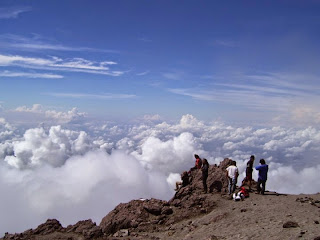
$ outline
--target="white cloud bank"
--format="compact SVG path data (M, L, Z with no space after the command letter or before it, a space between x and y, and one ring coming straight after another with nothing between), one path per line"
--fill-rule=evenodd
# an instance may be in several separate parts
M229 157L237 161L242 179L246 162L251 154L255 155L256 159L265 158L270 168L267 189L285 193L315 193L320 191L320 184L318 180L318 173L320 169L320 132L317 128L293 129L278 127L257 129L252 127L237 128L217 122L205 123L190 115L184 115L178 123L172 124L156 121L145 120L133 125L118 125L109 123L76 125L53 125L47 128L39 127L28 129L21 133L18 127L14 127L4 119L0 119L0 190L3 194L0 206L0 235L7 231L12 232L19 232L31 227L35 227L49 218L58 218L64 225L73 224L79 220L91 218L97 222L118 204L132 199L156 197L162 199L170 199L173 195L173 185L180 173L194 165L193 153L197 153L202 157L207 158L211 164L218 163L225 157ZM40 105L29 108L23 108L19 111L45 112ZM258 177L255 171L254 178Z

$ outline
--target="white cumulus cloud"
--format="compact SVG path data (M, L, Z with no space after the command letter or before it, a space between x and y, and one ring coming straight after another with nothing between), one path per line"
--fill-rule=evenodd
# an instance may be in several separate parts
M179 179L181 172L187 170L194 165L194 153L198 154L203 158L207 158L210 164L218 163L226 157L236 160L240 171L240 182L244 176L246 162L252 154L256 156L255 166L263 157L269 165L269 175L266 189L286 193L315 193L320 191L320 186L317 181L320 163L320 130L314 127L298 128L290 128L277 126L269 128L262 128L250 126L242 127L227 125L221 122L203 122L191 115L185 115L175 123L152 121L145 121L119 124L110 122L87 122L83 124L75 124L66 116L79 116L75 110L69 112L51 112L50 118L61 118L69 123L65 125L55 125L29 128L24 131L17 125L13 126L10 121L0 118L0 191L7 193L2 198L0 206L0 234L6 231L18 232L37 225L49 218L57 218L65 225L72 224L81 219L91 218L99 222L104 215L119 203L142 197L147 198L153 197L167 199L173 196L174 182ZM46 115L47 111L40 105L35 105L30 108L21 106L18 110L23 113ZM257 171L253 175L257 180Z

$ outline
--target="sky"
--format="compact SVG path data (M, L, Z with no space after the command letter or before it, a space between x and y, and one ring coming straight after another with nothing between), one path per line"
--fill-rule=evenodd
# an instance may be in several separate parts
M90 218L99 224L102 218L119 203L141 198L156 198L168 200L174 195L175 181L179 180L181 172L193 166L195 152L211 164L218 164L226 157L236 160L242 179L247 161L252 154L256 156L255 166L262 157L269 166L267 189L292 194L320 192L318 173L320 169L320 80L320 1L133 1L42 1L2 1L0 3L0 190L2 194L0 205L0 237L6 232L19 232L36 227L50 218L56 218L65 226Z
M45 106L66 109L76 106L81 110L96 116L119 119L158 114L168 119L178 119L185 114L192 114L205 120L220 119L246 122L248 117L254 122L274 121L280 124L286 124L296 117L301 122L309 121L301 115L311 116L320 112L316 103L319 99L319 23L319 1L232 1L224 4L219 1L184 1L184 3L169 1L97 1L93 4L87 1L75 1L69 0L62 3L39 1L1 1L0 10L0 58L1 104L3 108L16 108L22 104L30 107L34 104L41 104ZM319 114L310 122L319 121Z

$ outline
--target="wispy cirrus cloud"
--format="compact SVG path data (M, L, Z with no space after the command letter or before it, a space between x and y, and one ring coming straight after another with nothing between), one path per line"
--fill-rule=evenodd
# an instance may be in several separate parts
M101 94L94 94L76 93L44 93L44 95L52 96L56 97L73 98L80 98L99 99L128 99L135 98L138 96L131 94L115 94L111 93Z
M51 70L62 71L82 72L95 74L99 74L113 76L119 76L123 74L123 71L111 71L109 66L117 64L116 62L110 61L95 62L81 58L63 59L57 57L45 58L40 58L28 57L16 55L4 55L0 54L0 66L16 66L24 68L33 69Z
M26 12L30 11L33 9L30 7L25 7L19 6L21 7L16 7L0 8L0 19L10 19L19 17L20 14Z
M215 40L213 43L213 45L216 45L226 47L236 47L236 43L235 41L225 40Z
M288 109L296 109L293 105L306 106L315 105L311 102L319 102L319 89L317 85L313 85L312 82L317 82L317 76L308 76L301 74L291 74L269 73L268 74L254 75L245 75L237 76L235 81L229 82L216 81L215 83L208 83L207 85L196 88L170 88L168 91L175 94L187 96L197 100L217 102L240 106L248 109L272 111L288 111Z
M148 38L144 37L140 37L142 38L138 38L138 41L145 42L152 42L152 40Z
M91 52L114 53L119 53L121 52L117 50L107 49L101 49L86 47L82 47L68 46L61 44L52 43L52 40L44 39L40 36L39 35L35 35L32 37L26 37L18 35L12 34L3 34L1 35L0 36L0 47L11 48L28 51L42 50L63 51L87 52Z
M60 79L64 77L62 75L47 73L36 73L18 72L7 71L3 71L1 72L0 73L0 77L16 77L33 78L39 78L56 79Z
M181 71L174 71L170 72L166 72L162 74L163 76L164 77L171 80L181 80L185 75L185 73Z
M204 89L193 89L168 89L169 92L176 94L190 97L196 100L205 101L209 101L218 103L222 103L230 105L240 106L244 108L263 111L281 111L286 110L289 106L289 102L281 97L276 96L269 98L258 93L253 93L250 91L237 90L217 89L206 90Z
M138 76L142 76L146 75L151 71L144 71L146 72L137 73L136 75Z

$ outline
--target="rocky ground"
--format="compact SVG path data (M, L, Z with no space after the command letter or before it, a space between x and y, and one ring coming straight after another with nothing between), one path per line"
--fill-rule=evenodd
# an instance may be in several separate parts
M90 220L80 221L74 225L64 227L55 219L48 220L35 229L31 229L19 234L6 234L2 239L24 239L47 240L51 239L70 240L76 240L95 239L99 240L136 239L164 239L181 240L198 239L202 240L223 239L315 239L320 240L320 194L308 195L286 195L273 192L268 192L264 195L252 193L244 201L234 202L226 192L227 183L225 177L225 169L230 159L226 159L218 166L210 166L208 181L210 192L206 194L202 191L201 171L197 170L191 172L191 184L179 190L169 202L155 199L139 200L133 200L128 203L119 204L116 208L104 217L98 226Z

